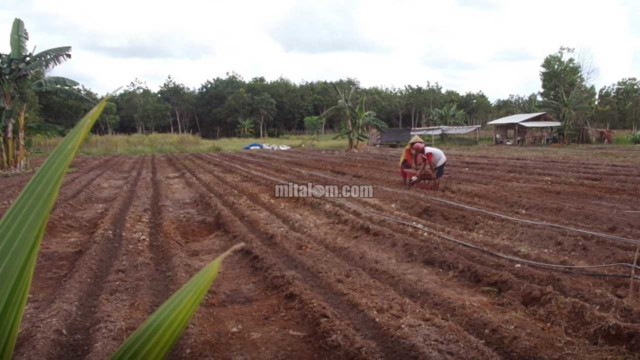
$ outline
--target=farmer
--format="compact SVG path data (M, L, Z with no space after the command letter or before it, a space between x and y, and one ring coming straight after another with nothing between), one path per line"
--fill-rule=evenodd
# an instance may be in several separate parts
M415 171L407 171L405 170L417 169L417 164L414 163L414 157L412 151L413 144L420 143L424 144L424 142L419 136L415 135L409 142L407 146L403 150L400 160L400 173L403 180L404 185L407 186L409 185L409 180L415 173Z
M443 151L437 148L424 146L424 143L415 143L412 147L414 155L414 163L419 163L418 158L423 158L422 165L418 171L417 180L428 174L433 181L433 190L438 190L439 188L440 179L443 175L447 159ZM427 171L427 165L428 164L429 168Z

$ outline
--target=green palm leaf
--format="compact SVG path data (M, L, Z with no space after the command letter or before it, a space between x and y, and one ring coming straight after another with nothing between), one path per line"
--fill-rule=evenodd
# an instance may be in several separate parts
M57 197L64 175L81 144L102 111L106 103L106 98L93 108L64 139L29 182L18 198L0 221L0 280L0 355L0 359L9 359L13 352L33 273L38 252L48 218Z
M239 244L218 257L190 279L191 280L175 293L136 330L111 358L115 360L134 359L163 359L177 341L206 294L217 275L224 258L245 244Z

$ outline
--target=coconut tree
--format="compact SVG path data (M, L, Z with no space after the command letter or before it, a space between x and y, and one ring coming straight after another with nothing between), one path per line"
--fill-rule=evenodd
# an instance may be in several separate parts
M6 54L0 53L0 90L2 94L0 101L0 106L3 110L0 126L1 143L0 148L1 158L0 169L23 170L26 166L26 152L24 144L26 99L30 91L68 90L78 85L75 81L61 77L45 77L47 71L69 59L71 47L61 47L50 49L36 53L27 50L28 33L22 20L16 18L13 23L10 39L10 53ZM18 143L15 142L16 132L18 136ZM14 127L18 118L18 128Z

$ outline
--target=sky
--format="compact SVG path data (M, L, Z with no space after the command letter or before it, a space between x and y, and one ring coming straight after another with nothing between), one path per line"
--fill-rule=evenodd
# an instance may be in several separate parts
M540 67L544 58L562 46L575 48L581 60L597 71L591 82L598 88L628 77L640 77L640 1L630 0L575 1L571 0L347 0L341 1L259 0L182 0L169 2L141 0L112 0L105 2L69 0L1 0L0 5L0 33L5 32L5 42L0 41L0 52L9 53L9 36L13 19L17 17L24 21L30 36L28 45L37 51L65 45L72 46L72 59L54 69L50 75L70 77L102 96L139 78L155 91L170 76L177 82L196 89L206 81L233 72L247 80L260 76L273 80L283 77L295 82L356 78L363 87L402 87L438 83L444 88L464 93L481 91L494 101L512 95L527 95L540 90Z

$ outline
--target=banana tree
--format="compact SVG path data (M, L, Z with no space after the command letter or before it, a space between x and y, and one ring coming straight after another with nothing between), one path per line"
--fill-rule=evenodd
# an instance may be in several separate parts
M245 138L246 137L250 137L254 136L254 121L251 119L239 119L238 121L238 125L237 129L239 137Z
M465 111L457 109L456 103L451 105L447 105L441 108L438 108L431 110L431 116L435 123L439 125L453 126L454 125L464 125L464 119Z
M572 135L575 133L575 126L583 126L584 119L581 119L581 115L588 114L594 107L592 99L593 97L588 88L587 89L576 86L567 94L561 87L559 92L560 96L558 101L546 100L545 106L557 114L559 120L562 124L559 132L565 144L570 144Z
M2 94L0 101L0 105L2 109L2 120L0 124L0 134L2 138L0 149L1 157L0 169L22 170L26 167L25 128L26 97L30 91L68 90L78 85L75 81L61 77L46 77L45 72L71 58L71 47L61 47L49 49L38 53L28 52L27 43L29 36L22 20L16 18L13 23L10 39L10 53L6 54L0 53L0 90ZM19 127L15 129L16 119L20 120ZM17 133L19 141L15 142L15 134Z
M365 107L366 99L364 96L354 107L352 99L356 88L353 86L349 92L343 91L336 87L339 97L338 104L326 110L322 115L324 118L334 115L341 117L340 130L336 138L347 138L349 150L356 149L360 142L365 142L368 138L368 133L372 128L380 131L387 127L383 121L376 117L376 113L372 111L367 111Z

